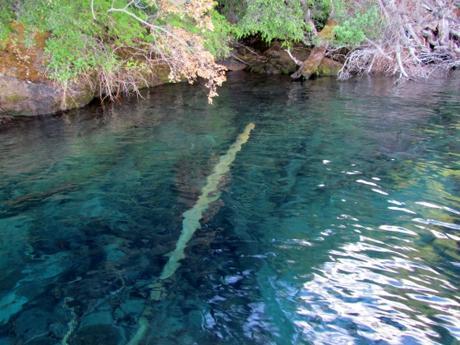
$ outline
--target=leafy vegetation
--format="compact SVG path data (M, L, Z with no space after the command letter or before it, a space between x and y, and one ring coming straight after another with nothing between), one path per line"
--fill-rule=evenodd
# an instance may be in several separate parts
M55 0L17 1L7 0L0 5L0 40L5 40L9 32L9 22L15 20L23 24L27 33L24 44L33 44L31 38L35 32L50 33L45 49L47 56L47 76L64 84L81 77L97 72L102 85L101 90L109 95L122 84L126 88L124 81L139 79L160 60L167 63L172 70L171 80L187 79L191 82L198 76L217 80L210 87L221 82L221 72L212 60L228 57L232 40L256 35L268 44L276 39L288 44L292 42L314 43L311 33L323 27L332 9L343 22L335 29L337 44L355 46L361 43L369 33L369 27L375 28L378 12L375 7L367 8L353 16L349 16L349 9L342 0L220 0L218 6L218 12L211 1L205 0L190 1L190 7L176 6L167 0L160 1L96 0ZM191 66L184 66L185 60Z
M356 47L366 41L367 38L372 39L376 38L381 34L383 27L381 12L376 4L372 3L366 3L365 6L357 6L356 3L347 5L345 2L337 1L335 3L335 18L339 24L334 29L335 38L334 43L339 46ZM353 16L349 14L353 12Z
M30 32L36 31L52 33L46 43L46 51L49 57L48 64L50 78L63 82L70 80L98 68L110 72L120 67L122 63L121 58L114 54L114 46L135 46L137 40L145 40L145 30L139 23L131 21L129 17L118 14L112 16L107 12L110 7L110 1L106 0L96 2L97 19L94 20L90 11L90 0L81 1L44 1L24 2L17 14L18 20L26 25Z
M416 17L408 19L409 15L428 11L433 17L438 13L446 13L443 18L454 13L455 8L450 5L443 8L429 0L423 9L416 1L408 0L404 15L397 11L396 1L389 0L387 5L373 0L219 0L217 4L211 0L190 0L185 2L165 0L4 0L0 4L0 49L4 48L11 37L13 23L19 23L24 29L20 44L29 47L33 46L36 33L46 34L45 46L47 77L64 85L76 80L96 78L101 95L113 98L119 93L135 91L151 77L159 64L166 64L170 71L169 77L171 81L187 80L192 83L198 78L206 79L211 97L217 95L216 89L224 80L224 68L215 62L230 55L233 40L256 37L267 43L277 40L288 46L296 41L312 46L320 42L318 34L325 26L328 19L334 19L336 23L327 39L330 47L345 47L352 52L347 58L346 68L353 74L380 68L385 71L398 70L404 75L408 75L404 64L426 65L448 61L450 67L458 64L454 53L426 55L433 46L445 47L447 42L458 51L458 28L446 33L442 23L429 32L414 33L410 23L416 22ZM420 57L413 55L416 49L425 54ZM429 46L422 46L427 36L431 42ZM396 49L391 46L392 42L397 42ZM442 34L439 43L434 41Z
M12 20L13 20L13 16L12 7L10 1L5 0L5 1L0 3L0 46L1 48L1 43L5 41L7 38L11 30L9 25Z
M227 36L229 31L229 26L222 16L212 9L213 5L211 1L204 0L178 7L167 1L154 2L150 1L102 0L45 0L27 1L23 0L0 5L0 40L7 41L10 24L13 20L22 24L27 34L21 43L27 46L33 44L34 32L49 33L46 46L48 77L64 84L76 79L97 74L100 85L101 92L111 97L120 91L130 91L137 88L136 83L148 77L149 72L154 73L155 65L166 63L171 69L170 80L186 79L191 82L199 76L208 80L208 86L214 96L216 86L222 83L223 71L215 62L212 54L219 58L228 54ZM217 29L209 30L214 25Z
M287 43L304 41L308 38L310 33L318 28L321 29L325 24L329 16L332 6L331 0L291 0L287 1L281 0L222 0L218 2L220 11L226 16L228 20L235 24L233 27L233 34L238 39L257 35L261 37L264 42L269 43L276 39Z
M252 0L247 3L246 10L244 15L236 27L235 33L237 38L242 38L251 35L259 34L265 42L270 42L275 39L298 41L303 39L305 31L309 29L304 20L302 7L300 1L292 1L286 2L283 0Z

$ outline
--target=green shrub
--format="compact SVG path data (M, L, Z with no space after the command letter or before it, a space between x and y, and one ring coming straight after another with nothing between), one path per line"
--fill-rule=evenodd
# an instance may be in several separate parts
M365 4L360 8L347 8L344 2L337 0L336 5L337 12L336 16L339 24L334 28L335 40L335 45L342 46L354 47L358 46L366 40L366 38L372 39L379 36L382 25L382 18L379 9L375 4L369 3Z
M311 16L314 23L318 31L322 29L326 23L332 9L332 5L331 0L307 0L307 4L311 12Z
M10 0L3 0L0 4L0 48L3 41L7 38L9 33L11 32L10 27L10 23L13 19L14 18L12 10L12 5Z
M139 41L147 41L149 37L144 27L124 14L107 12L112 4L112 0L101 0L95 1L96 20L94 20L90 9L90 0L75 1L71 0L52 1L45 0L25 1L18 12L18 20L26 26L28 32L40 31L52 34L47 41L45 50L49 57L48 62L49 76L53 79L64 82L77 77L99 67L109 72L121 64L121 59L112 52L116 46L130 47L137 45ZM115 1L116 6L124 6L126 1Z
M253 35L259 34L265 42L270 42L275 39L290 41L299 41L303 39L304 33L310 29L304 21L304 15L300 1L296 0L289 1L279 0L252 0L247 3L244 15L237 24L234 32L237 38L241 38Z
M217 59L228 57L231 51L230 46L231 38L235 29L233 25L229 23L223 15L214 10L211 14L214 30L212 31L206 31L203 33L205 40L205 46Z
M179 15L170 15L162 20L162 24L171 26L181 28L200 36L204 39L204 44L207 50L217 59L228 57L231 51L230 44L235 29L234 26L227 21L224 15L220 14L217 10L212 10L210 14L213 26L213 30L204 30L196 26L189 18Z
M122 69L141 69L145 68L139 61L135 61L126 56L123 52L136 50L145 51L154 41L154 37L143 24L124 13L107 11L112 7L123 8L129 2L125 0L94 0L94 8L95 20L91 8L91 0L36 0L32 1L24 0L18 2L15 14L12 10L12 0L2 0L0 6L0 41L9 35L9 22L16 20L24 25L26 34L23 43L27 46L32 45L35 32L46 32L50 34L46 42L48 77L61 82L65 82L96 70L102 70L109 73ZM214 31L204 31L198 28L185 12L152 20L156 25L181 27L202 37L208 50L217 57L223 57L229 54L228 44L231 27L224 17L215 11L211 11ZM155 18L157 8L149 2L144 3L140 1L134 6L130 6L129 11L144 20Z

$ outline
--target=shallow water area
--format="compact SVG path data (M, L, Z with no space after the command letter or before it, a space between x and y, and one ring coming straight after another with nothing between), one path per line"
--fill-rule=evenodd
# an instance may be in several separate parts
M128 344L147 309L148 329L140 344L460 344L460 78L396 85L388 79L365 79L342 82L327 78L293 84L288 78L232 74L212 106L207 104L205 90L184 84L168 85L150 90L141 101L133 99L104 108L92 106L58 116L48 116L16 122L0 130L0 344L107 344ZM154 301L151 292L180 236L184 212L193 208L214 167L250 122L256 126L218 186L219 196L204 213L200 227L189 242L179 268L165 282Z

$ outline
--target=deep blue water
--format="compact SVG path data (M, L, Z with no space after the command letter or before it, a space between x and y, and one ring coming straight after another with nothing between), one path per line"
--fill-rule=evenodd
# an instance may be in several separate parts
M389 80L369 79L340 82L326 78L302 84L290 82L287 78L235 75L225 84L213 106L207 104L204 90L186 85L171 85L152 89L143 100L130 100L104 108L93 106L67 114L22 120L0 131L0 344L54 345L59 344L128 344L146 307L154 311L147 315L149 330L140 344L460 344L460 79L395 85ZM257 125L219 185L220 197L207 210L175 275L166 281L160 301L151 301L149 285L157 279L181 232L183 213L193 207L215 164L250 121Z

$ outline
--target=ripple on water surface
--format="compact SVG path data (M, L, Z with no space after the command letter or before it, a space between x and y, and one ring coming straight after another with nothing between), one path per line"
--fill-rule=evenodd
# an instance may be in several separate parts
M149 325L142 341L147 344L457 344L460 340L460 220L459 79L395 86L389 80L367 79L344 82L322 79L303 84L277 79L234 74L220 92L214 106L208 106L202 90L184 85L157 87L138 102L128 100L107 110L92 107L55 117L27 120L0 131L0 344L127 344L141 324ZM219 185L220 196L207 210L178 270L156 293L158 301L150 299L155 283L179 237L184 212L193 207L214 166L250 121L257 125Z

